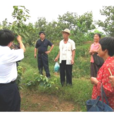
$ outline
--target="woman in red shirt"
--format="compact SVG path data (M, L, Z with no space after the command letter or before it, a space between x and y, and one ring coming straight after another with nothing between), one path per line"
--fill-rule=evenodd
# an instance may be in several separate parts
M97 76L97 78L93 77L91 77L91 81L94 85L92 95L92 99L96 99L98 97L96 96L101 96L101 84L102 84L107 97L109 102L109 104L114 110L114 87L111 86L109 76L110 78L111 73L110 75L109 68L113 76L114 74L114 56L113 58L114 52L114 38L104 38L100 40L100 46L98 51L98 55L103 58L105 62L104 63L100 69L99 70Z

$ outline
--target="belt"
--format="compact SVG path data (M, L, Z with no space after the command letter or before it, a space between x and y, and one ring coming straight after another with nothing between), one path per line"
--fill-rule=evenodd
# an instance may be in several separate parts
M40 55L44 55L46 53L37 53Z
M38 54L44 54L46 52L38 52Z
M15 83L15 81L11 81L10 83L0 83L0 85L4 85L11 84Z

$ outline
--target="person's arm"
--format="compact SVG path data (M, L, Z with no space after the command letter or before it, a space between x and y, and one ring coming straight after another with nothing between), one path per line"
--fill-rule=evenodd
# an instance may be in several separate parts
M50 53L54 47L54 45L52 45L49 51Z
M75 54L75 50L72 50L72 57L71 64L74 64Z
M36 59L37 53L37 48L35 48L34 51L34 56Z
M39 47L38 40L35 45L34 52L34 58L38 57L37 56L38 48Z
M73 65L74 64L75 54L75 50L76 48L74 40L72 43L72 55L71 64Z
M7 63L12 63L22 60L24 57L25 47L22 41L22 37L19 35L17 38L18 44L19 42L20 49L18 49L14 50L14 49L9 52L11 53L8 53L8 59L4 62Z
M60 50L54 61L57 62L60 56Z
M92 55L99 52L98 51L99 48L96 50L91 49L92 48L92 44L90 48L89 54L90 52L90 55Z
M22 37L19 35L17 38L17 40L20 46L20 50L21 48L25 53L25 49L26 50L24 45L22 41Z
M47 54L49 54L51 52L54 47L54 45L52 45L49 50L49 51L44 52Z
M112 87L114 87L114 76L110 76L109 79Z
M89 51L90 55L94 55L92 54L99 52L95 50L91 50Z
M90 47L89 54L92 55L94 54L92 48L91 50L92 46L92 44Z
M91 44L89 52L90 55L93 55L94 54L92 48L93 45Z
M100 82L96 79L98 78L92 77L91 76L91 80L90 78L92 84L96 85Z
M99 95L100 97L101 89L101 85L103 85L104 90L107 97L109 97L113 95L114 95L114 89L111 85L109 79L110 74L107 67L105 69L104 68L102 72L104 73L100 75L103 75L103 77L101 81L99 81L95 78L93 76L92 80L93 84L95 84L97 88L98 92L99 90ZM113 70L113 69L114 68L110 69ZM113 73L114 75L114 72L112 72Z
M92 53L98 53L98 50L92 50Z

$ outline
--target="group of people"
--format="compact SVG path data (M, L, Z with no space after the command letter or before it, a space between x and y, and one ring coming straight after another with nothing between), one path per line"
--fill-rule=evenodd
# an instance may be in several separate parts
M57 56L54 61L58 61L59 58L60 60L60 75L61 85L64 86L66 82L66 86L67 84L72 85L72 65L74 64L75 52L76 47L75 46L75 42L69 38L70 34L70 30L68 29L66 29L62 31L63 40L60 41L59 47L59 51ZM45 34L44 32L40 32L39 34L40 38L36 43L34 53L34 57L36 58L37 56L38 68L39 72L42 76L43 74L43 67L45 70L47 78L50 78L49 66L48 61L48 55L52 50L54 47L54 46L50 41L45 38ZM48 46L52 46L51 47L48 52Z
M109 104L112 109L114 109L114 38L108 37L102 38L101 40L101 35L99 34L95 34L94 37L94 43L91 45L89 53L90 53L91 57L90 64L91 78L91 82L93 85L92 99L97 99L98 96L101 96L101 86L103 86L104 90L108 100ZM104 60L104 63L102 64L97 64L94 56L96 54L97 54L96 56L100 57L96 59L100 59L100 61ZM105 100L104 102L106 102Z
M20 49L13 50L11 47L15 38L15 37L12 31L8 30L0 30L0 111L20 111L20 103L21 101L19 91L17 86L15 82L17 78L18 74L17 73L17 66L16 62L22 60L24 57L25 47L22 41L21 35L17 37L18 44L19 42ZM94 42L91 46L90 49L91 61L90 59L91 67L90 65L91 75L91 82L93 85L92 99L96 99L98 97L96 96L101 96L100 91L101 86L102 84L109 102L109 104L114 110L114 56L113 58L114 52L114 38L107 37L101 39L101 35L99 34L95 34L94 37ZM63 86L66 84L72 85L72 69L73 65L75 62L75 48L76 50L75 42L69 38L70 36L70 29L66 29L62 31L62 34L63 38L60 42L59 47L59 51L54 61L58 61L59 58L60 66L60 77L61 85ZM37 58L38 64L38 69L40 74L43 75L43 67L45 70L47 78L50 78L50 74L48 60L48 54L51 53L51 52L54 47L54 46L49 40L45 38L45 34L44 32L40 32L39 34L40 38L36 43L34 51L34 57ZM94 56L95 54L104 60L102 65L97 65L95 61ZM48 51L48 46L52 47Z

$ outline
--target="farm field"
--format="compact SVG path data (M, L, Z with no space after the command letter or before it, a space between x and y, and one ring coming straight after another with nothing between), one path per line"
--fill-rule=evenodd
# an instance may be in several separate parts
M73 85L71 86L66 86L62 87L60 84L59 73L57 74L54 73L54 61L53 61L56 55L58 50L58 46L55 46L52 52L52 53L49 54L49 63L51 75L51 77L52 78L48 79L54 83L50 86L52 87L45 87L38 85L37 86L31 85L27 85L28 82L32 81L34 82L35 77L39 77L39 74L37 68L37 62L35 58L34 57L34 47L28 47L25 54L25 58L20 64L20 65L23 69L23 72L20 86L23 88L20 91L22 100L21 101L21 110L24 111L68 111L86 111L85 103L86 101L87 100L91 98L92 86L89 79L89 59L88 52L89 46L90 44L86 43L88 44L84 44L84 46L77 46L75 61L75 63L73 67Z

